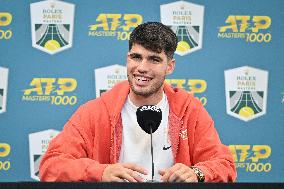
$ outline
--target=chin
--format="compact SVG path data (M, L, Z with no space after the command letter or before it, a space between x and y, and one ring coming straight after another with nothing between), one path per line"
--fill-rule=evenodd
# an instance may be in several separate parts
M152 95L149 93L138 91L133 91L134 94L142 97L148 97Z
M138 87L132 86L131 89L135 95L144 96L142 97L147 97L151 95L151 94L148 90L142 89L140 88L142 87Z

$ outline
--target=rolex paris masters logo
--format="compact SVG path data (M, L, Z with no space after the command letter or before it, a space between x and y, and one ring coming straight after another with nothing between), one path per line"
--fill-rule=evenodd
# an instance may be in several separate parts
M176 34L178 38L178 45L176 50L176 54L183 56L190 53L202 48L203 26L204 6L199 5L191 3L184 1L177 1L177 2L166 4L160 6L161 12L161 22L166 25L170 27Z
M30 133L29 136L29 143L30 163L30 170L31 178L32 178L39 181L39 168L40 162L43 156L46 151L51 140L59 134L59 131L51 129L47 129L49 130L46 130L34 133Z
M244 121L248 121L261 116L266 113L267 98L268 80L268 71L258 69L247 66L237 68L225 71L225 79L226 101L227 113L232 116L240 119Z
M0 113L2 113L6 112L6 107L7 95L8 79L8 71L10 71L6 68L0 67Z
M96 96L97 98L101 96L102 93L107 91L111 89L115 85L119 82L126 80L127 80L127 71L125 66L120 65L116 64L117 65L113 65L96 69L95 69L94 73L95 73L96 94Z
M75 7L73 4L67 3L61 1L53 0L40 1L42 2L33 3L30 5L31 17L32 42L33 47L43 51L50 54L54 54L69 48L72 47L73 30L74 20L74 13Z

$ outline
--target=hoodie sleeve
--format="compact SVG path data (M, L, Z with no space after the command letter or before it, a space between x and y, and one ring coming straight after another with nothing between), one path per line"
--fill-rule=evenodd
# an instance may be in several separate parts
M101 181L102 174L107 164L101 164L97 161L91 158L93 151L93 137L94 133L91 130L90 122L90 118L84 112L84 107L80 107L67 123L65 125L63 131L52 140L49 145L48 149L45 154L40 164L40 181L45 181Z
M228 147L222 144L219 138L219 135L214 127L214 123L212 119L207 112L203 106L201 105L197 119L195 128L194 141L193 161L193 165L201 169L205 175L205 182L234 182L236 179L236 170L234 162L233 157Z

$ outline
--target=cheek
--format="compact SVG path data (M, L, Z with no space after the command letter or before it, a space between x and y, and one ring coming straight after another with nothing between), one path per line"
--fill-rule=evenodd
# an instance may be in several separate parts
M128 60L126 65L127 67L127 69L132 70L136 68L137 66L137 65L134 61Z
M126 65L127 69L127 73L131 71L133 69L133 65L128 61Z
M127 75L132 75L135 71L135 66L134 66L130 64L127 66Z
M162 76L166 75L170 73L170 71L169 67L165 66L163 67L161 67L160 70L159 74Z
M127 67L127 73L129 73L133 72L133 68L134 70L133 66L129 65Z

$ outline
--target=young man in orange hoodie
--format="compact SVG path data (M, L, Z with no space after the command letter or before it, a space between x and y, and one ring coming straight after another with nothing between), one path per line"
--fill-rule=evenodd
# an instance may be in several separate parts
M99 98L90 101L80 107L65 125L63 130L51 143L40 164L40 175L41 181L92 181L115 182L143 182L151 179L151 169L150 136L139 127L136 118L136 111L139 106L146 105L155 105L163 111L161 124L153 136L153 145L155 168L154 179L163 182L233 182L236 178L236 171L232 156L228 148L222 144L214 127L213 121L200 102L187 92L181 89L175 89L164 82L166 76L174 71L175 63L173 56L177 46L177 38L174 32L162 23L150 22L138 26L130 35L129 50L127 57L127 72L128 80L118 84Z

